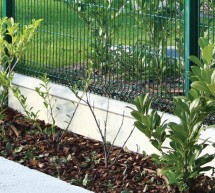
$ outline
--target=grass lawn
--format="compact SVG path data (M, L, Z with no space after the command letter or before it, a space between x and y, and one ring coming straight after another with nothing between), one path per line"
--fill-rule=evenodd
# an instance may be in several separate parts
M28 24L32 18L38 19L43 18L44 20L38 31L37 35L34 40L34 44L28 51L25 58L26 62L33 61L38 66L50 66L57 67L83 63L87 58L87 53L89 53L89 44L95 41L95 39L89 37L88 25L81 19L77 15L71 8L71 4L67 3L62 0L54 0L50 1L38 0L20 0L15 2L15 21L21 24ZM132 13L126 11L126 14L113 20L114 24L108 23L112 26L121 24L119 30L111 29L110 25L108 31L114 30L114 36L111 43L113 45L134 45L138 39L142 41L151 41L152 47L156 40L150 39L145 31L146 27L153 27L153 25L148 23L139 24L137 29L137 24L132 16ZM173 27L171 27L172 37L168 38L167 41L169 45L174 43L175 32ZM152 12L152 16L140 15L135 17L147 17L152 21L154 17ZM167 35L166 31L162 31L162 37L168 36ZM166 22L165 18L162 22Z
M63 1L25 0L16 1L15 18L16 22L22 24L26 24L30 22L32 18L38 19L43 18L44 20L38 31L38 32L34 40L34 44L27 52L25 58L26 62L33 61L38 66L50 66L54 67L65 66L76 64L80 64L86 61L88 49L90 49L88 45L89 42L96 41L88 36L89 33L87 24L80 18L78 16L71 8L71 5ZM128 19L127 24L119 30L114 39L113 37L114 44L133 44L133 37L136 36L134 30L130 29L129 32L127 31L128 27L126 25L133 21L129 20Z
M16 13L15 18L17 23L26 24L30 22L32 18L38 19L43 18L44 20L39 28L38 32L34 40L34 44L28 51L25 58L28 61L34 61L37 65L59 67L57 66L69 65L79 63L83 60L84 56L84 47L86 43L85 37L87 33L86 31L86 27L82 21L76 14L74 14L66 3L58 1L30 0L21 0L16 2Z

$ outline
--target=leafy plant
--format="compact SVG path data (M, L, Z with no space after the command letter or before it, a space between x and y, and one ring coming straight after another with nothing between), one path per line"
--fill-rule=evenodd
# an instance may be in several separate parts
M48 76L47 78L47 74L45 74L40 78L42 82L40 85L40 87L36 87L35 90L39 95L41 98L42 96L44 106L47 110L47 114L48 114L47 116L51 115L50 116L51 120L51 124L54 125L55 125L55 121L54 108L56 107L58 110L59 108L55 106L56 104L56 100L53 99L50 93L51 86L50 88L49 83L50 82Z
M209 43L209 41L205 38L199 38L199 44L201 51L201 59L199 59L195 56L193 56L193 55L189 57L191 61L195 64L197 64L195 66L191 66L191 74L190 72L191 80L191 90L190 97L202 96L208 99L214 100L215 98L215 76L214 63L215 65L214 52L215 54L214 44Z
M7 106L7 97L8 89L9 89L19 97L20 101L25 101L25 98L20 95L20 93L17 88L13 87L11 84L12 79L13 75L13 70L18 63L21 58L21 57L25 52L30 44L31 40L37 29L42 20L41 19L37 20L32 19L32 24L26 25L22 28L20 28L19 24L14 22L13 18L6 18L6 17L0 19L0 69L1 67L0 75L0 85L2 86L3 90L1 93L1 108L3 108L6 104Z
M111 1L105 0L99 1L101 0L81 0L77 1L71 2L71 7L86 24L87 24L89 32L89 39L92 39L92 37L96 40L90 41L89 45L91 49L88 55L90 62L93 66L95 68L100 72L104 74L108 73L108 72L113 70L114 62L114 55L111 50L113 38L115 37L116 33L120 28L123 24L123 22L116 19L121 17L124 13L123 10L127 5L127 1L121 0L115 0Z
M24 153L24 157L23 155L24 160L33 160L35 157L34 153L35 149L33 147L29 147Z
M168 46L174 46L169 44L169 40L173 39L175 47L175 49L179 50L179 58L184 53L180 53L183 49L183 46L179 38L183 36L182 33L183 24L180 19L172 20L172 17L179 17L182 15L184 7L183 8L183 3L181 0L164 2L159 0L150 1L144 0L135 0L136 5L133 12L133 16L137 24L133 27L140 31L139 35L136 42L139 46L137 48L139 53L138 55L139 59L138 66L140 70L142 65L142 75L150 80L157 80L160 87L165 77L170 77L174 74L176 76L180 75L181 71L183 67L183 63L176 58L170 58L173 56L168 56L167 52ZM175 26L173 32L172 26ZM149 25L144 25L147 23ZM175 37L172 35L175 34Z
M204 154L205 155L200 155L207 146L207 140L200 142L199 138L204 128L203 123L211 112L215 111L215 106L214 102L208 102L201 98L197 98L192 101L186 98L174 97L174 104L176 107L172 112L180 119L180 123L178 124L172 122L166 123L161 121L161 116L157 112L153 110L150 113L151 100L148 100L148 94L140 96L135 99L135 105L138 109L131 112L132 116L136 119L135 126L149 138L153 146L161 152L161 156L154 155L154 160L165 167L162 168L162 173L168 177L170 184L177 184L182 192L188 189L192 183L193 179L200 175L200 173L211 169L213 167L204 167L202 166L214 159L214 155ZM167 139L170 140L169 144L169 148L162 146Z
M150 110L152 99L150 99L148 94L136 97L134 103L137 109L130 112L135 119L135 126L149 138L153 146L161 152L161 155L154 155L153 157L156 162L163 166L162 171L161 169L162 174L167 176L170 183L179 186L180 191L187 192L193 181L196 178L203 172L210 170L213 167L204 165L210 162L214 159L215 154L203 154L203 150L208 146L207 139L204 142L199 140L202 133L206 126L203 124L211 113L215 112L215 102L213 92L210 88L214 81L213 75L215 70L212 68L213 62L213 45L208 43L204 38L199 38L199 44L201 48L201 60L193 56L189 58L198 65L196 66L192 66L191 73L192 88L187 97L175 97L173 103L175 107L173 110L174 115L180 119L180 123L169 122L161 121L162 116L158 114L158 112L154 110ZM164 147L164 142L166 142L169 141L169 147Z
M27 108L26 101L26 97L22 95L19 89L11 84L13 76L13 70L18 63L21 57L25 52L30 44L30 42L38 27L42 20L32 20L32 24L26 25L22 28L20 28L19 24L14 22L13 18L0 18L0 76L0 83L1 87L0 96L0 107L1 111L0 115L3 116L4 109L7 104L8 89L10 90L18 100L22 106L28 118L35 121L37 118L37 114ZM4 136L4 123L1 125L2 129L2 133Z
M58 134L56 131L56 124L54 110L59 110L59 108L60 107L56 106L56 99L53 98L50 93L51 88L49 85L50 82L48 76L47 78L47 74L45 74L40 78L42 82L40 85L40 87L36 87L35 90L43 100L43 104L47 112L47 116L48 120L50 117L51 121L50 120L51 124L50 128L47 128L43 130L43 133L49 136L52 136L52 142L59 142L58 139Z
M47 115L48 119L51 118L50 123L51 121L51 126L46 128L42 130L40 128L40 132L45 136L45 135L52 136L52 140L51 143L53 143L59 147L60 142L65 133L67 132L77 110L79 106L82 99L86 93L91 81L91 69L89 69L88 68L86 77L87 76L86 80L83 80L83 92L81 96L78 96L78 92L77 89L79 88L75 84L71 90L77 96L79 100L77 103L73 102L72 103L75 107L75 108L71 115L69 114L66 116L70 119L68 121L64 121L68 124L67 125L64 129L61 129L57 131L56 124L56 120L57 113L55 113L55 110L59 111L60 109L57 105L57 100L51 95L50 90L51 90L50 81L46 74L44 74L41 78L42 84L41 82L40 86L35 88L35 90L43 100L43 104L47 112Z

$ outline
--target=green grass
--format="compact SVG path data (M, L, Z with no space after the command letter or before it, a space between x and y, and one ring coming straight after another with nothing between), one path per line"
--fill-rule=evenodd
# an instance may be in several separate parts
M68 4L63 1L52 0L48 1L40 0L20 0L16 2L16 21L22 24L29 23L32 18L43 18L44 20L34 41L34 46L27 52L26 60L31 60L31 58L38 64L49 66L65 66L87 62L87 53L91 52L89 47L90 41L95 41L94 37L89 37L88 25L81 20L73 11ZM121 24L119 30L116 30L115 35L112 39L112 45L134 45L138 38L145 41L149 40L144 28L150 27L148 23L144 23L137 28L137 24L130 13L130 12L116 19L114 22ZM166 32L162 31L162 36L166 37ZM172 36L173 38L176 32L172 32ZM168 44L173 40L167 40ZM154 44L153 40L150 44Z
M16 22L24 25L30 23L32 18L38 19L43 18L44 19L33 41L33 45L29 49L26 54L25 59L26 61L32 61L38 66L54 66L52 67L67 66L77 64L86 63L87 59L87 52L89 53L90 49L89 45L90 41L95 41L94 39L89 37L88 25L82 21L72 10L69 4L65 3L64 0L18 0L20 1L15 1L16 5L15 13L16 12L15 18ZM136 23L129 13L123 17L120 17L114 22L124 24L115 33L115 35L112 39L112 45L133 45L138 39L149 40L145 31L143 29L149 27L150 23L142 24L143 30L135 28ZM171 29L172 36L166 39L167 45L174 45L176 36L173 25ZM161 36L166 37L166 31L164 29ZM152 48L155 40L151 40ZM2 12L2 0L0 6ZM26 64L31 64L30 62ZM2 15L1 11L0 15Z
M90 41L94 41L94 37L90 38L87 24L82 21L72 10L69 4L65 3L64 0L20 0L16 1L15 18L16 22L24 25L30 23L32 18L36 19L43 18L44 20L39 28L37 33L33 41L33 45L30 47L25 56L26 65L32 63L28 61L33 61L38 66L51 66L56 67L63 66L67 66L86 63L87 61L87 55L90 51L90 46L89 48ZM117 18L114 22L122 24L116 32L114 37L112 37L112 45L134 45L138 39L149 40L145 31L138 28L137 30L135 21L129 13L128 13L122 17ZM167 41L169 45L176 34L172 31L172 36ZM145 23L143 27L148 27L150 23ZM163 31L163 36L165 36L166 31ZM153 40L150 44L154 44Z
M24 24L28 24L32 18L37 19L42 18L43 21L33 41L33 46L30 47L26 54L25 59L27 61L33 61L42 66L51 66L55 67L74 64L79 63L84 59L84 48L86 45L86 41L78 39L79 34L83 39L85 35L83 33L87 30L83 22L70 9L64 2L56 1L52 0L48 1L40 0L20 0L16 2L16 13L15 18L17 23ZM79 52L79 54L76 53Z
M72 65L77 64L86 63L87 59L87 53L90 49L89 44L90 41L96 41L89 37L89 33L87 24L78 17L76 13L74 13L69 4L62 1L50 0L51 1L37 0L20 0L16 1L15 18L16 22L24 25L30 23L32 18L36 19L43 18L43 21L33 41L33 46L29 48L26 54L25 59L27 61L34 61L37 65L46 66L51 66L55 67ZM126 24L122 26L113 39L113 45L121 44L121 45L134 43L135 31L131 29L128 32L128 29L132 20L129 21L128 18L121 18L120 22L124 22L121 20L126 20Z

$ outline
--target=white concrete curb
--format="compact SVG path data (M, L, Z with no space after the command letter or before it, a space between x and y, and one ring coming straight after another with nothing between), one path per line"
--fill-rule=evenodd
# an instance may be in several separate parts
M26 167L14 162L1 157L0 158L0 192L3 193L90 193L90 191L86 190L83 188L75 186L48 175L32 169L30 169Z

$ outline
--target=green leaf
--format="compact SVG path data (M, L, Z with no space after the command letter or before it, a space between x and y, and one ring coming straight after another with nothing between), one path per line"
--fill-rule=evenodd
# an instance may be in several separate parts
M13 148L13 147L10 142L7 142L6 145L6 149L7 151L11 151Z
M161 150L161 144L156 140L151 140L151 143L156 149Z
M140 113L137 111L132 111L131 114L137 121L141 121L141 113Z
M48 105L49 105L45 100L43 103L46 109L48 109Z
M211 78L213 71L213 69L205 69L207 68L201 70L202 77L202 80L200 81L207 83L205 84L210 84L211 82Z
M193 100L190 104L190 111L191 111L195 108L199 106L200 100L200 98L197 98Z
M200 48L204 49L204 47L206 47L209 43L208 39L204 38L205 37L200 37L198 41L198 43L200 47Z
M215 157L214 153L213 155L208 154L204 154L204 155L200 157L195 160L195 166L197 167L201 167L201 166L210 162L215 158L214 155Z
M211 82L212 84L215 83L215 70L213 70L211 77Z
M202 51L202 57L206 62L208 65L211 64L213 57L213 46L214 45L210 44L206 46L205 46Z
M130 191L124 190L122 191L120 192L122 193L132 193Z
M137 108L139 112L141 112L145 114L149 114L148 113L150 107L150 103L151 102L147 103L148 96L148 92L147 94L138 96L134 99L134 102L133 102L136 107Z
M176 177L176 174L171 170L166 170L162 171L163 175L165 175L168 179L170 184L173 185L178 183L178 181Z
M191 87L200 91L203 91L208 92L209 90L207 86L204 82L198 81L194 81L196 82L191 83Z
M139 121L135 121L134 124L136 128L137 128L142 132L149 138L151 137L151 133L145 125L144 125Z
M196 77L197 78L199 79L197 80L202 80L202 77L201 68L197 66L192 66L191 68L192 76Z
M203 64L196 56L192 55L188 57L190 58L189 59L195 64L200 67L201 67L205 66Z
M188 106L185 100L184 102L181 98L175 97L173 103L174 101L174 105L176 105L180 110L181 111L182 110L186 112L188 114L190 114L190 111ZM176 110L178 109L174 109ZM175 112L177 111L173 111Z
M84 178L82 183L84 187L85 186L87 185L89 181L88 174L86 174Z
M209 84L208 87L212 95L215 96L215 83L213 84Z
M191 88L189 92L189 97L191 100L195 100L194 99L199 97L200 95L199 91L198 91L195 89Z
M184 143L186 139L187 138L183 137L183 135L179 136L180 135L171 135L170 139L179 145L181 146L179 147L182 147L186 144Z
M202 167L197 170L199 174L201 172L206 172L213 169L213 167L211 166L204 166L206 167Z
M152 121L150 116L145 116L143 117L142 118L142 123L148 128L152 128Z
M18 153L22 151L23 147L21 146L17 147L16 147L14 151L16 153Z

